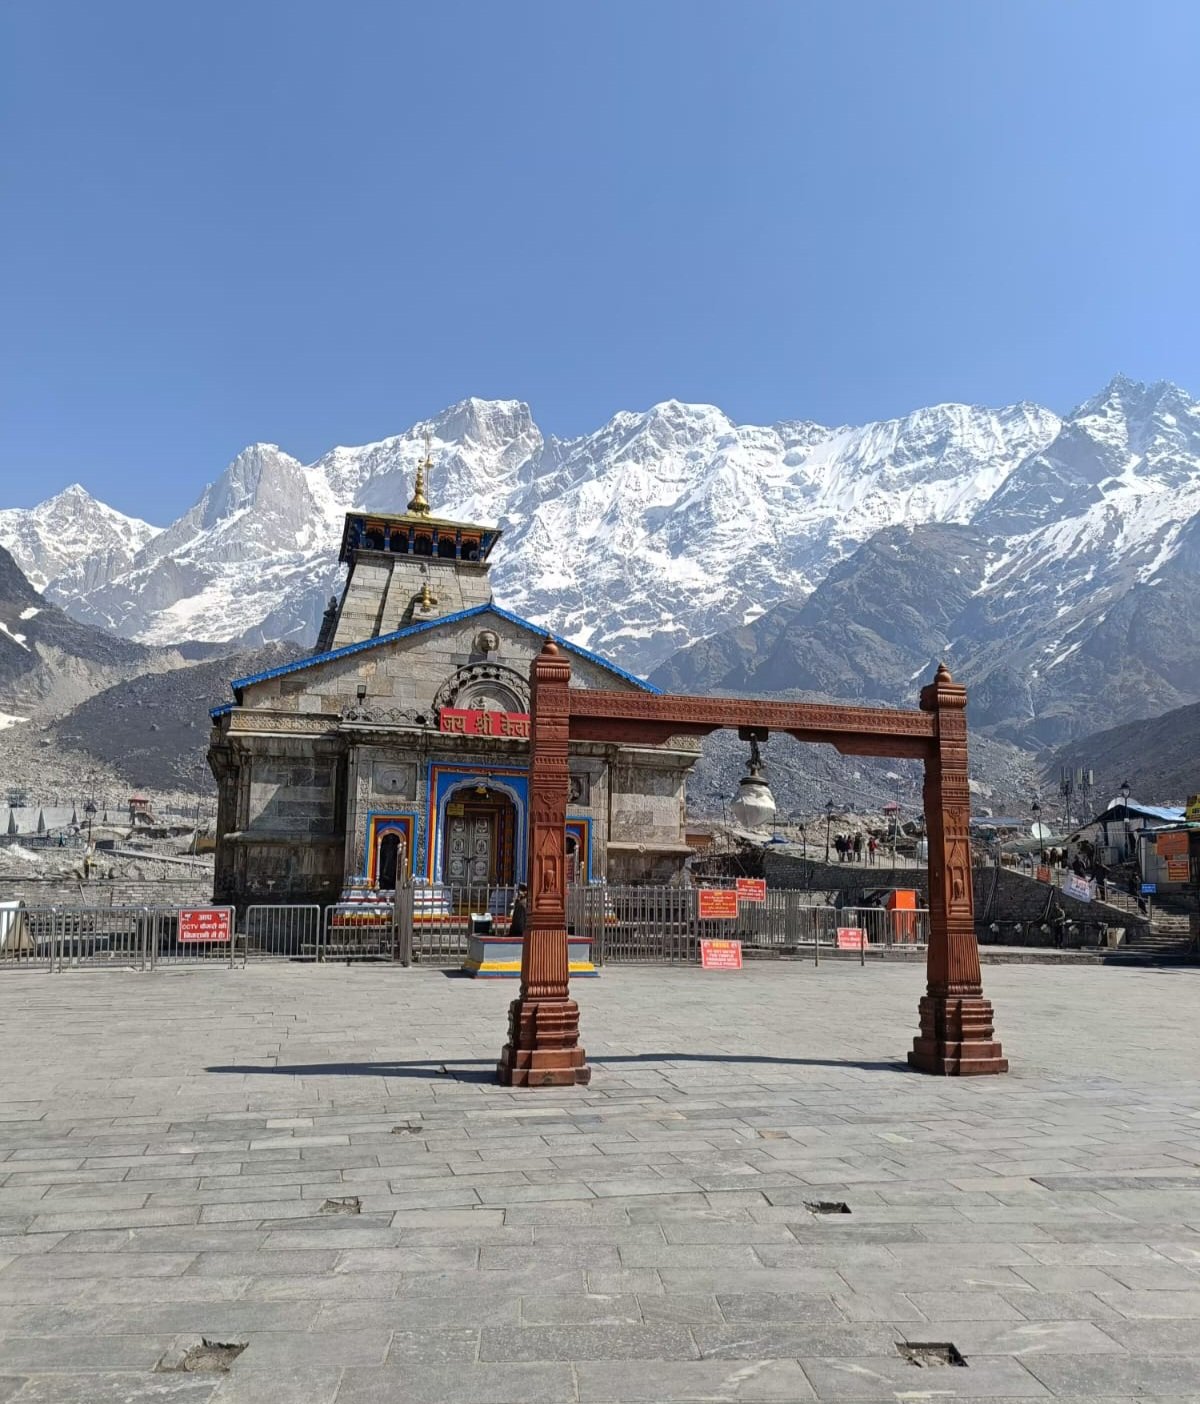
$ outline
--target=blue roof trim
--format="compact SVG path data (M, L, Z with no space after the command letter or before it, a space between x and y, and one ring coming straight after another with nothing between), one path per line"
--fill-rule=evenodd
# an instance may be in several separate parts
M233 710L235 704L231 703L226 703L213 708L209 712L210 718L215 720L222 716L227 714Z
M424 622L324 653L315 655L256 674L233 680L230 685L239 703L241 690L248 686L343 658L473 617L492 614L529 631L551 639L561 647L621 678L641 690L658 696L660 689L597 654L548 631L493 603L488 603ZM230 710L231 703L223 710Z
M627 671L600 655L548 631L497 605L492 604L481 607L516 625L550 638L558 645L631 683L640 690L656 695L661 695L661 689Z

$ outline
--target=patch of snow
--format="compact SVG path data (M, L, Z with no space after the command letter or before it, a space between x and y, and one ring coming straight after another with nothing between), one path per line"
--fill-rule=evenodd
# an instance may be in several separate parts
M22 633L16 632L7 625L0 621L0 630L14 642L27 651L31 651L26 641L26 635Z
M20 621L28 621L40 613L41 609L35 606L28 606L20 612L19 617Z

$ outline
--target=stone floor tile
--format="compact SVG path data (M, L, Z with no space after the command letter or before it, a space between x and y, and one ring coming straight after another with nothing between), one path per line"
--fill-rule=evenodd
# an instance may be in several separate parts
M725 1319L714 1294L657 1293L640 1293L637 1298L642 1317L648 1323L670 1323L689 1326L701 1324L721 1324Z
M1038 1292L1031 1289L1023 1291L1005 1291L1004 1298L1023 1318L1033 1321L1108 1321L1121 1319L1117 1310L1092 1293L1076 1293Z
M1101 1300L1123 1316L1138 1319L1169 1317L1200 1319L1200 1291L1152 1291L1116 1289L1097 1293Z
M529 1404L566 1404L576 1398L572 1367L566 1363L540 1362L535 1364L496 1362L484 1365L472 1363L428 1364L403 1361L376 1370L349 1366L343 1373L341 1386L336 1396L336 1404Z
M297 1364L275 1363L261 1368L254 1364L249 1348L233 1365L230 1373L221 1379L212 1397L212 1404L334 1404L343 1376L341 1365L314 1363Z
M171 1335L108 1334L103 1336L43 1335L4 1335L0 1336L0 1357L6 1370L40 1374L62 1371L135 1370L152 1370L171 1343Z
M910 1300L921 1313L930 1320L952 1321L1018 1321L1026 1319L1016 1305L998 1293L982 1292L913 1292L908 1294Z
M1200 1332L1194 1319L1176 1318L1172 1319L1111 1320L1101 1323L1101 1329L1125 1350L1134 1355L1177 1355L1194 1356L1200 1353Z
M832 1294L834 1303L847 1321L860 1323L879 1322L913 1323L925 1321L926 1317L909 1296L898 1292L868 1292L836 1292Z
M387 1359L389 1366L400 1366L416 1364L431 1365L454 1363L469 1363L477 1361L480 1331L476 1329L438 1329L405 1330L393 1332Z
M520 1321L520 1297L515 1293L510 1297L494 1296L485 1301L475 1296L447 1298L353 1298L342 1301L325 1301L320 1306L313 1329L323 1331L363 1328L391 1329L397 1332L418 1332L436 1321L440 1328L478 1328L483 1321L490 1325L518 1325Z
M647 1361L580 1362L575 1369L580 1404L661 1404L668 1400L710 1401L714 1404L737 1404L742 1401L757 1404L795 1404L816 1398L805 1372L794 1360L767 1360L748 1362L711 1360L663 1362Z
M1045 1355L1029 1362L1029 1369L1056 1395L1085 1395L1178 1396L1195 1397L1200 1376L1200 1349L1191 1355Z
M216 1378L206 1375L90 1371L82 1372L31 1376L19 1393L19 1404L209 1404L218 1383Z
M383 1365L391 1339L391 1328L368 1328L302 1331L279 1331L259 1330L253 1334L246 1356L247 1363L256 1369L276 1366L331 1365Z
M1062 1321L981 1322L933 1317L930 1328L922 1328L920 1335L911 1330L906 1338L939 1341L951 1341L969 1359L999 1355L1022 1357L1045 1354L1124 1353L1124 1349L1108 1330L1090 1322Z
M693 1334L703 1358L755 1360L809 1356L845 1356L882 1355L894 1349L896 1341L903 1338L903 1328L877 1323L799 1323L792 1321L759 1319L720 1326L700 1325L695 1327Z
M819 1398L824 1401L886 1401L892 1404L898 1399L940 1400L947 1397L965 1399L1018 1399L1048 1397L1052 1391L1019 1361L1001 1357L989 1358L963 1368L920 1369L898 1355L852 1358L801 1358L800 1363Z
M197 1255L190 1253L125 1253L109 1255L52 1251L46 1254L16 1258L3 1273L4 1280L20 1277L51 1278L60 1281L69 1278L106 1278L139 1277L168 1278L181 1275L191 1267Z
M587 1293L549 1296L524 1296L521 1300L521 1323L527 1325L590 1324L602 1325L641 1324L644 1318L638 1299L634 1294L612 1295Z
M656 1324L650 1325L574 1325L499 1327L485 1326L481 1332L479 1357L482 1361L685 1360L698 1358L698 1349L687 1327Z

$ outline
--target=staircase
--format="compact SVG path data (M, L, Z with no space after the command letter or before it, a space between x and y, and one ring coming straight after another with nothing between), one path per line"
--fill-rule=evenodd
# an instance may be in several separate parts
M1143 931L1132 931L1124 945L1112 952L1110 959L1134 963L1194 963L1200 961L1196 932L1195 898L1171 895L1154 898L1149 928Z

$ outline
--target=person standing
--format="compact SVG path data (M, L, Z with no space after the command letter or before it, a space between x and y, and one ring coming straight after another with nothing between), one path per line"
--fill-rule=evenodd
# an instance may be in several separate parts
M853 845L854 859L856 863L861 863L863 850L863 836L861 831L854 834Z
M876 837L873 833L868 840L868 852L870 865L874 866L876 863L876 858L878 843Z
M527 887L524 883L517 887L516 895L510 912L508 934L512 938L523 938L526 933L527 919Z

